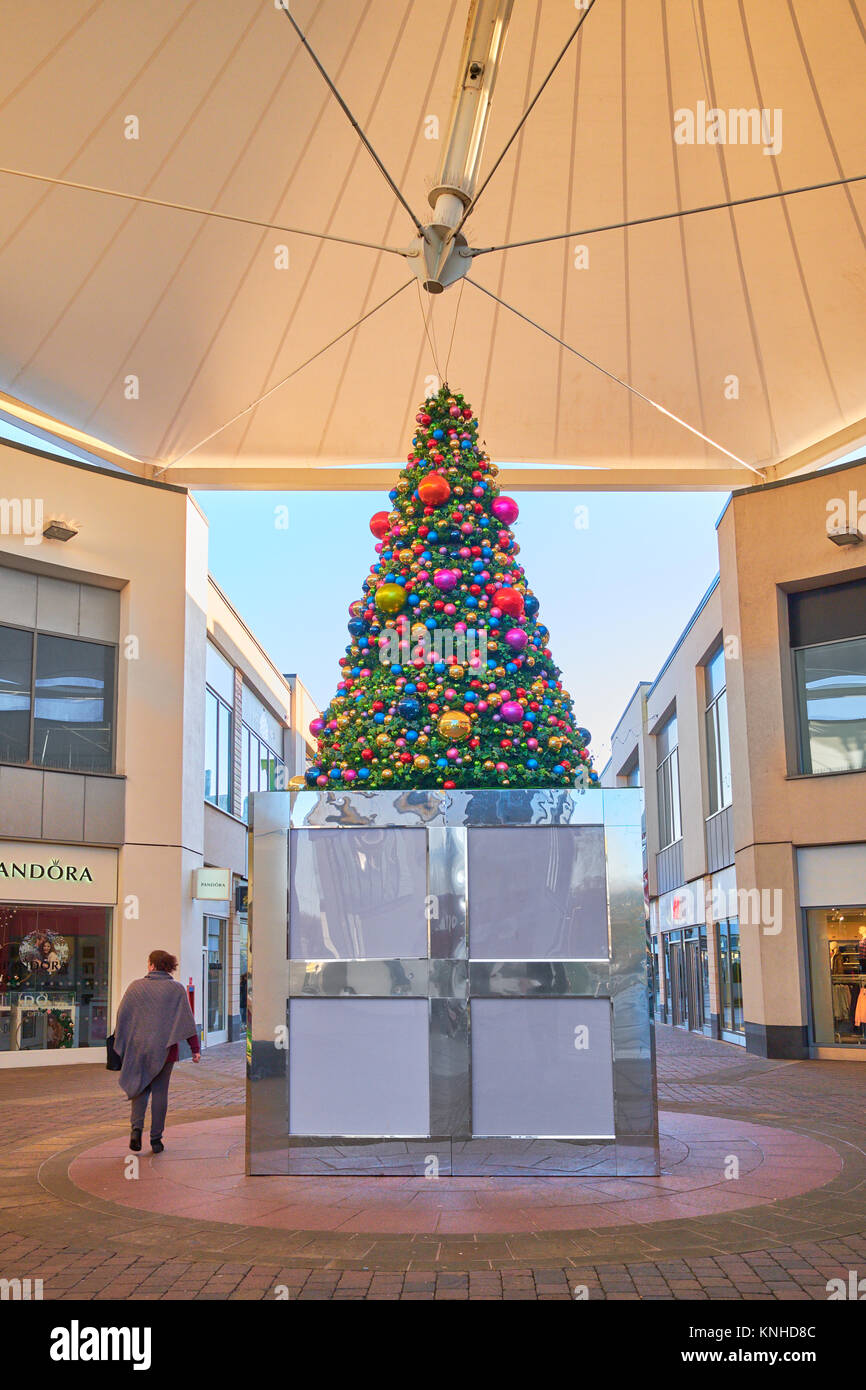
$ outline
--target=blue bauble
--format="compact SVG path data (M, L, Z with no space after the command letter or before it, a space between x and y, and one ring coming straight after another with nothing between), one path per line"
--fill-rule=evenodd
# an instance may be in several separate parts
M576 731L578 736L584 743L588 744L591 740L591 734L589 730L583 727L578 727Z
M540 605L538 599L533 595L526 595L524 601L524 610L527 615L531 617L537 613Z
M366 626L363 620L359 618L352 618L347 625L348 630L351 635L357 637L361 637L365 632Z
M526 764L527 768L531 770L537 769L539 765L537 760L534 758L528 758Z
M308 786L314 787L316 784L318 776L321 775L321 769L318 767L309 767L305 773L305 780Z
M396 706L396 712L401 718L409 720L416 719L420 713L420 703L416 698L408 697L400 700Z
M342 776L342 771L338 768L332 768L328 775L330 779L335 781L340 780Z

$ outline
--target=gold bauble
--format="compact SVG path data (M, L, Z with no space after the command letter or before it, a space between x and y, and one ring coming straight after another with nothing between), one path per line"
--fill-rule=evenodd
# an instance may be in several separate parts
M465 675L464 667L455 665L450 670L449 674L451 679L458 681L464 679Z
M491 760L485 760L482 765L482 770L487 773L491 772L495 770L495 763Z
M468 737L471 730L471 722L468 716L461 711L448 711L440 717L437 727L440 736L447 740L458 742Z
M414 767L420 772L424 772L428 770L430 766L430 758L423 754L417 754L413 760Z
M393 771L389 768L384 768L381 772L381 777L383 781L391 781L393 778Z
M429 739L428 734L420 733L416 741L416 747L423 748L427 747L429 743Z
M389 735L383 732L377 735L376 742L379 747L389 747L391 742Z
M548 739L547 747L554 751L558 751L562 746L563 740L557 736L553 736Z
M380 586L376 592L375 599L376 606L382 613L395 614L401 611L406 601L406 590L399 584L387 583Z
M306 780L304 776L300 774L291 777L287 784L287 789L290 791L297 791L306 787Z
M414 557L412 550L404 549L399 552L398 559L405 564L411 563Z

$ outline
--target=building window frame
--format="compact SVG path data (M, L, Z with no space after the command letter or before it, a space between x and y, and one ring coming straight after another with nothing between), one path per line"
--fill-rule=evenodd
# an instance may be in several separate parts
M821 777L843 772L866 772L866 718L862 721L863 735L862 763L859 767L851 765L815 771L813 764L812 741L810 733L809 701L805 665L806 653L846 648L857 644L866 647L866 633L862 636L835 639L822 643L813 643L791 648L797 727L797 767L800 775Z
M29 768L41 771L70 772L79 775L115 775L117 762L118 715L119 694L118 667L119 643L38 627L32 627L3 620L0 624L0 630L7 629L25 633L31 637L27 759L22 761L12 761L0 756L0 765ZM108 768L64 767L34 760L34 746L36 717L38 654L40 637L84 644L104 649L110 656L108 667L111 683L111 696L109 704L110 733L108 755Z
M205 691L205 779L209 773L208 762L209 722L212 708L214 710L216 737L214 766L213 770L214 780L213 794L210 794L205 780L204 795L204 801L227 813L232 815L234 760L234 710L209 684ZM224 753L227 757L226 784L224 788L221 770L224 759ZM227 748L221 743L224 735L226 740Z
M677 718L674 710L655 735L657 762L656 780L660 851L668 848L682 838L682 828L679 773ZM670 744L671 728L677 741L668 747L667 752L659 759L659 754L664 746Z
M247 722L241 721L241 765L240 818L248 824L249 818L249 797L252 792L262 790L285 790L287 785L287 765L284 758L254 729ZM262 749L268 754L268 770L266 781L268 785L262 787ZM253 768L257 768L257 787L252 786ZM253 758L254 745L259 749L258 759ZM270 770L271 757L274 764L273 776Z
M704 667L705 683L705 712L706 764L709 818L732 805L732 777L727 702L726 674L724 660L724 645L720 643L707 660ZM712 673L720 657L723 684L717 685L713 682Z

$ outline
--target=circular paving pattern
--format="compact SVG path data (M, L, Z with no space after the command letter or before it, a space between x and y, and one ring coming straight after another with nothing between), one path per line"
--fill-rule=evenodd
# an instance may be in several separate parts
M184 1124L166 1130L166 1153L153 1157L145 1142L136 1177L130 1177L125 1134L79 1153L68 1166L68 1177L77 1189L114 1205L162 1215L285 1231L411 1235L476 1236L489 1233L570 1232L726 1214L811 1192L838 1177L843 1164L835 1150L808 1135L748 1122L677 1112L660 1113L662 1176L633 1178L527 1178L480 1177L427 1179L416 1177L247 1177L244 1172L244 1118L239 1115Z

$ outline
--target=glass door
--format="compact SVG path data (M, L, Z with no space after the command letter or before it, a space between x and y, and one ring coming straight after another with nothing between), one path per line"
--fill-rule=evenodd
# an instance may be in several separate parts
M204 920L204 949L206 976L206 1045L213 1045L227 1041L226 959L227 921L220 917L206 916Z

